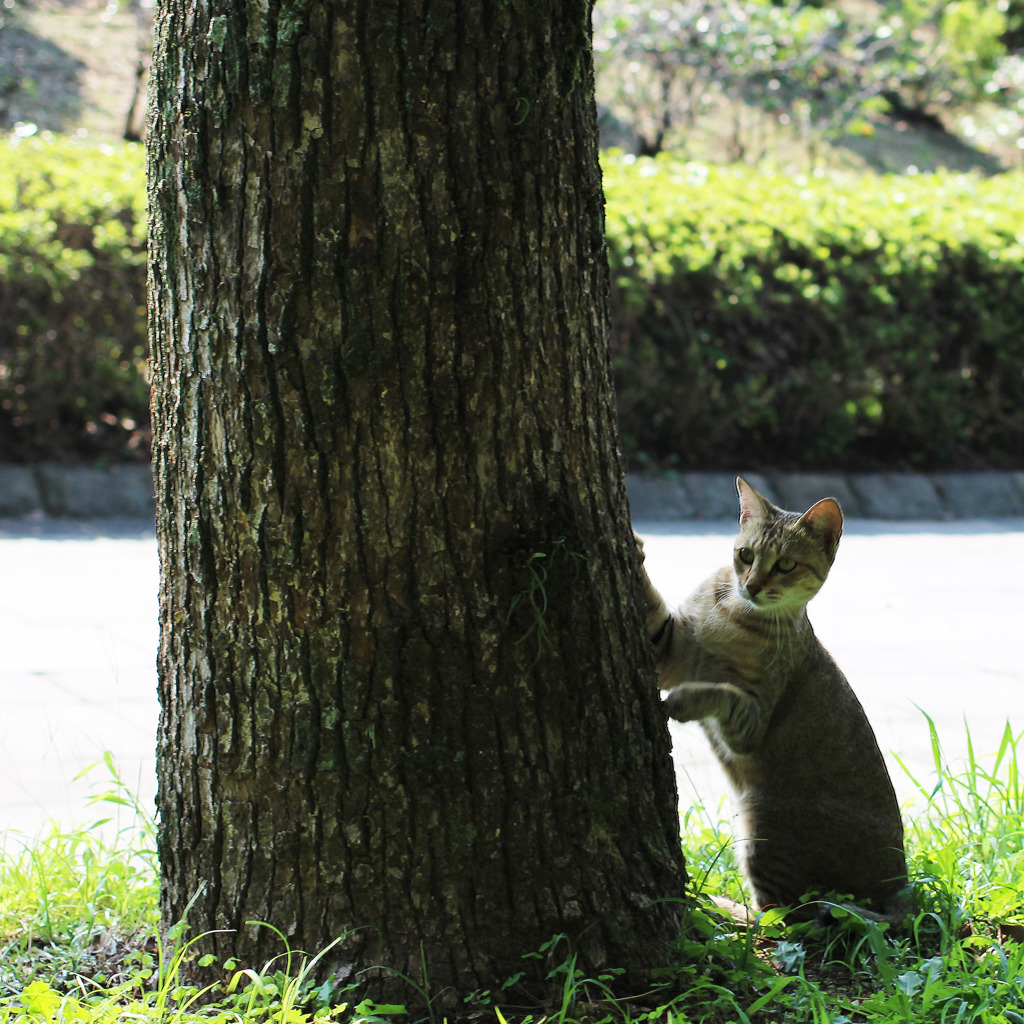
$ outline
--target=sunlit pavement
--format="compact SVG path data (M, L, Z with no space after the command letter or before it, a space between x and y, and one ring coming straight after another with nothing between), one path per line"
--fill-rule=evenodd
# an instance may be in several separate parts
M153 528L145 523L14 522L0 520L0 827L35 835L49 818L68 824L86 824L112 815L128 824L133 815L109 802L89 807L89 798L111 789L111 772L104 767L76 780L77 776L109 751L124 781L151 809L155 788L153 748L158 709L155 685L158 564Z
M75 780L109 751L125 783L151 808L155 789L153 748L158 711L155 689L157 554L152 528L143 522L0 521L0 828L35 836L48 820L84 825L108 816L127 824L132 814L110 803L89 806L88 799L112 788L110 772L104 765ZM902 799L917 791L893 754L926 786L934 767L926 714L935 722L945 755L954 760L966 754L968 728L977 755L996 750L1008 719L1016 732L1024 731L1024 662L1020 657L1024 618L1024 519L943 523L849 522L831 576L808 610L819 637L839 663L867 709ZM644 538L649 574L669 601L681 601L699 581L731 557L732 523L637 523ZM697 725L672 725L681 807L700 804L716 813L727 787Z

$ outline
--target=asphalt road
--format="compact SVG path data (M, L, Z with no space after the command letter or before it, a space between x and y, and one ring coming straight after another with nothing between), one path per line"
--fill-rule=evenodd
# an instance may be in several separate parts
M154 794L153 745L158 712L155 690L157 555L151 527L140 521L112 522L0 521L0 832L13 829L13 838L38 833L48 820L84 825L114 814L110 828L131 822L131 812L108 803L90 806L88 800L112 788L110 771L102 765L81 776L109 751L126 785L150 808ZM819 637L837 660L867 709L901 798L912 798L916 787L891 755L895 754L923 781L934 769L925 712L936 724L945 755L954 760L966 754L968 728L977 754L995 750L1008 720L1017 734L1024 730L1024 663L1020 655L1024 616L1024 518L946 523L849 521L831 576L808 610ZM732 523L640 523L650 575L669 601L681 601L700 580L731 557ZM697 726L672 724L681 805L727 811L726 784Z

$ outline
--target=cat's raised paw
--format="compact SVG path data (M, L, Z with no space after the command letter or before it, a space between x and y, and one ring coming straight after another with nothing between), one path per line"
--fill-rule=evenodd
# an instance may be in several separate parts
M701 715L695 704L696 693L692 687L682 684L671 689L663 701L667 715L677 721L683 722L697 720Z

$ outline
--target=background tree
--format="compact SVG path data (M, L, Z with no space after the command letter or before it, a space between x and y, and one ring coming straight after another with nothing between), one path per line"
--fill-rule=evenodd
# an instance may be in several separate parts
M797 4L776 5L767 0L677 0L669 5L656 0L610 0L599 7L594 30L602 98L615 116L631 125L639 138L639 153L652 156L664 148L685 147L700 122L731 123L728 156L733 160L761 158L766 150L765 126L776 122L794 127L810 149L821 134L841 132L889 84L888 70L880 71L875 52L886 45L874 38L874 25L854 25L849 17L834 8Z
M1004 88L1007 17L1001 6L973 0L891 0L869 5L762 0L606 0L597 10L595 26L599 97L612 115L636 133L638 154L653 155L663 149L685 149L702 130L720 136L722 124L732 124L726 152L729 159L755 162L768 153L768 130L778 126L798 136L815 164L822 142L867 126L863 118L892 111L902 116L940 126L939 113L951 104L966 104Z
M587 4L581 0L478 2L165 0L158 11L150 128L151 310L161 587L159 801L164 924L185 914L202 950L256 964L283 951L280 939L312 953L341 938L320 963L339 983L376 978L375 993L408 997L403 975L444 1001L522 973L524 986L545 974L542 962L521 958L562 932L585 968L626 967L640 977L665 961L678 930L684 881L668 735L652 682L636 604L635 567L607 368L606 269Z

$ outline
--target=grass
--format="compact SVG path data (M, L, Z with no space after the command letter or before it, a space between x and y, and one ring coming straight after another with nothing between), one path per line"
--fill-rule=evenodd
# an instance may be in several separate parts
M103 811L89 825L70 831L51 825L31 839L8 832L0 849L0 1005L5 1013L27 987L43 985L65 990L82 989L87 977L94 986L136 975L150 939L156 932L157 878L153 821L142 813L108 753L102 762L112 783L92 804ZM125 807L134 812L132 823L111 834L112 812Z
M1014 735L1008 724L996 753L978 757L970 743L963 763L946 763L933 722L927 719L936 770L926 779L911 778L919 794L906 820L908 854L920 909L911 927L897 936L852 916L825 933L766 914L757 929L737 929L722 919L709 894L742 892L726 823L696 807L687 812L683 826L695 896L679 946L678 964L664 974L664 987L629 1000L612 994L616 972L594 978L582 974L565 937L555 937L544 952L560 965L551 973L562 993L543 1016L513 1017L495 993L473 993L458 1020L530 1024L780 1022L844 1024L891 1021L949 1024L1024 1024L1024 788L1021 777L1024 734ZM96 806L125 805L137 811L134 824L106 839L103 829L50 830L27 842L7 841L0 853L0 1023L55 1022L161 1024L200 1020L228 1024L300 1024L308 1021L368 1024L400 1016L401 1006L375 1006L353 990L340 994L313 981L315 961L290 952L261 971L236 971L228 991L209 1004L209 995L179 984L179 968L191 952L179 941L173 954L156 938L157 869L153 849L153 822L139 812L109 757L104 762L113 782Z

